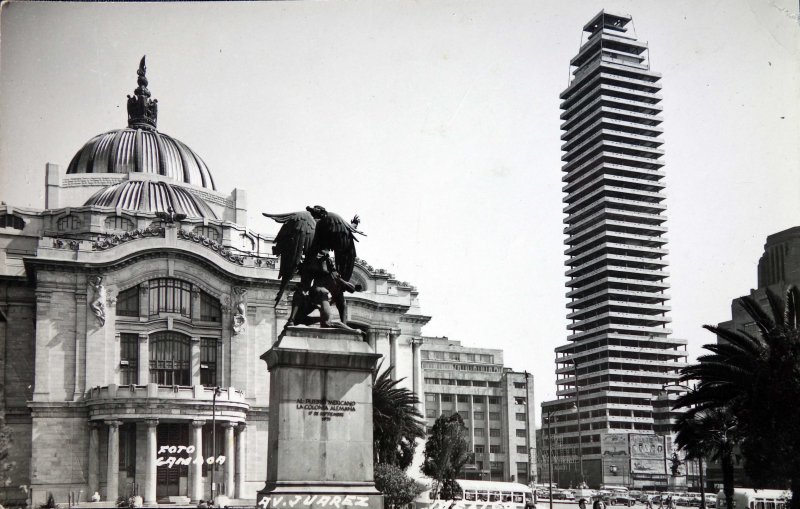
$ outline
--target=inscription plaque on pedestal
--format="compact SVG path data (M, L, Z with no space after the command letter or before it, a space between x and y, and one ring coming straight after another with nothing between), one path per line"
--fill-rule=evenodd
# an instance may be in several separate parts
M362 338L360 334L348 330L289 326L284 332L277 343L261 357L267 362L271 378L267 476L265 488L258 492L257 504L264 509L300 507L313 509L345 506L383 508L382 495L374 488L372 410L372 374L380 357Z

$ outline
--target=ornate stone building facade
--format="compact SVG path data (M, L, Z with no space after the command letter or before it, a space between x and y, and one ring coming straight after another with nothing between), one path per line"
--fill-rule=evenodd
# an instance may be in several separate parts
M94 136L76 154L65 172L53 163L46 166L46 209L40 210L0 205L0 411L13 433L11 459L17 462L3 500L28 499L41 504L51 492L60 503L72 494L85 501L97 491L104 501L139 493L147 504L176 497L185 501L208 498L213 477L217 493L252 500L266 477L269 376L261 356L278 338L289 312L287 299L274 306L278 283L278 261L271 253L272 238L248 229L246 192L238 188L227 194L216 189L211 172L193 149L156 129L156 104L150 97L142 64L137 88L128 101L128 127ZM419 352L421 328L430 318L420 313L416 288L359 260L352 278L366 290L349 298L348 324L366 331L366 338L422 396Z

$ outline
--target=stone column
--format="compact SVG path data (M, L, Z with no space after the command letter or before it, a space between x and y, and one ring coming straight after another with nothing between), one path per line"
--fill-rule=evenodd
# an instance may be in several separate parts
M202 338L193 336L190 340L190 369L191 385L200 385L200 367L201 349L200 347Z
M115 503L119 495L119 426L123 423L120 421L106 421L108 428L108 445L106 486L107 484L106 495L106 501Z
M421 338L411 338L410 341L412 348L412 365L413 373L412 380L414 393L420 401L421 413L425 414L424 405L424 398L422 381L423 375L421 364L421 357L420 350L424 340ZM471 414L469 419L472 419Z
M399 379L398 373L399 369L398 362L398 338L400 334L400 331L389 330L388 335L390 346L390 365L394 367L391 376L394 381Z
M235 423L231 422L223 422L224 432L224 449L225 461L224 466L225 494L229 497L234 497L234 471L235 463L234 440L234 431Z
M99 491L99 423L95 422L89 422L90 432L89 440L88 473L88 498L90 499L93 494Z
M196 504L199 500L203 498L202 485L202 462L195 462L194 457L190 467L191 487L190 497L192 503ZM202 428L205 423L204 421L192 421L193 433L192 445L195 447L195 458L202 458Z
M158 420L146 420L147 427L146 456L144 494L144 504L156 504L157 468L156 464L157 460L157 428Z
M235 473L235 497L240 499L249 497L245 492L245 482L246 478L245 471L245 459L246 437L246 425L243 423L238 426L238 438L236 442L236 451L235 458L236 462Z
M145 385L150 382L149 377L149 338L147 334L139 334L138 338L139 342L138 376L138 385Z
M371 347L373 351L376 351L377 346L378 332L373 330L370 330L368 334L368 343L370 347Z

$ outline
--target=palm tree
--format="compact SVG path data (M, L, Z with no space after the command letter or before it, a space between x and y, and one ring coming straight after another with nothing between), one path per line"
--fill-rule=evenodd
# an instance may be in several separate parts
M392 380L391 375L395 366L391 366L379 375L377 368L373 375L373 422L374 462L395 465L405 470L411 463L416 445L416 439L425 437L425 427L422 420L422 415L418 408L419 400L412 390L397 386L405 379Z
M696 412L685 412L677 421L673 429L676 433L675 440L677 447L685 451L687 460L709 457L721 463L723 478L723 489L726 497L728 509L733 509L734 471L733 458L734 446L740 441L737 419L726 407L722 407Z
M696 390L682 395L676 402L675 409L687 408L685 418L691 420L709 411L723 409L735 417L747 474L760 486L790 482L793 489L791 509L800 509L800 407L800 303L800 291L791 285L782 299L767 290L768 313L751 297L745 297L737 301L752 319L757 331L753 334L739 330L733 331L711 326L704 326L720 338L722 342L703 346L712 353L698 357L699 363L689 366L682 371L681 381L698 380Z

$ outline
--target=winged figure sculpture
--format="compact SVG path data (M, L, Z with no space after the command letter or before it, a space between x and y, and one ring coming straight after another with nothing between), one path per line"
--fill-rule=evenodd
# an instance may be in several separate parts
M349 283L356 260L355 234L364 235L357 227L359 221L356 215L351 223L321 206L314 206L302 211L285 214L264 214L282 225L274 241L273 254L280 256L280 285L275 302L276 307L281 299L287 286L296 273L300 273L300 284L292 297L292 311L286 325L319 323L323 327L337 327L351 329L344 324L346 313L344 293L360 291L360 286ZM336 304L340 319L337 323L330 320L330 303ZM319 311L319 318L307 316L315 310Z

